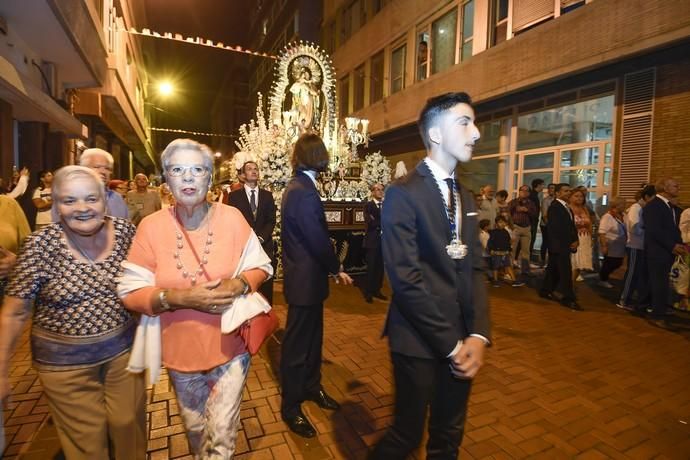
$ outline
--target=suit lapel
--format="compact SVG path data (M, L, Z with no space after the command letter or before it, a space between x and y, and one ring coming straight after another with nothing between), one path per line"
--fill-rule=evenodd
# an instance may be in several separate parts
M427 201L434 209L433 215L438 217L438 226L444 229L445 238L449 241L451 237L450 226L446 210L445 204L441 196L437 183L430 170L424 161L422 161L417 165L416 169L419 175L423 177L424 182L428 195Z

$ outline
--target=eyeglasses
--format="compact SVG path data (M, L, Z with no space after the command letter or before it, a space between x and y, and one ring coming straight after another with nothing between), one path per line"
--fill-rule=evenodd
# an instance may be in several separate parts
M201 165L174 165L168 167L167 170L168 175L174 177L178 177L184 175L187 171L191 172L192 176L197 177L201 177L206 176L209 172L208 168Z

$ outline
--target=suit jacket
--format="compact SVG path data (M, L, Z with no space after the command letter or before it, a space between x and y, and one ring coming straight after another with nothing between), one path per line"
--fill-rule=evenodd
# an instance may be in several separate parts
M289 305L314 305L322 303L328 296L328 275L338 273L340 264L330 240L323 207L320 197L312 180L303 173L299 172L289 182L282 198L281 209L281 234L284 277L284 296Z
M252 214L250 204L245 191L244 186L243 188L232 192L228 195L228 204L239 209L256 234L263 241L262 246L265 252L272 258L274 253L272 237L276 222L276 209L274 200L271 192L261 189L257 189L258 193L257 200L258 200L256 217Z
M681 233L677 224L677 213L673 210L659 197L656 197L642 208L642 215L644 230L644 246L646 258L657 259L667 262L673 259L672 251L675 245L682 243Z
M384 332L388 336L391 350L409 356L424 358L445 358L454 348L458 341L474 333L490 338L490 324L481 244L478 235L478 218L476 213L474 197L463 188L459 189L462 207L461 240L469 246L466 258L458 260L451 259L445 250L451 239L451 232L443 201L434 178L425 163L420 162L414 170L388 187L382 212L382 240L384 263L393 291Z
M558 201L555 198L547 210L548 219L546 227L547 229L547 243L549 252L555 254L571 253L570 245L578 240L577 231L571 211Z
M381 235L381 212L379 208L373 200L366 202L364 210L364 218L366 226L366 232L363 244L363 247L367 249L374 249L380 247Z

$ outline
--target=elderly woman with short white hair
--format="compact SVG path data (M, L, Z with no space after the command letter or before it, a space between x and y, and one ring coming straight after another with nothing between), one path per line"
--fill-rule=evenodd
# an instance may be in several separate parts
M0 320L0 402L9 395L8 369L10 357L33 307L31 338L32 359L42 384L66 459L145 459L147 443L145 420L145 388L142 376L129 373L126 369L136 326L135 320L118 298L114 281L129 250L135 229L127 220L107 216L103 183L95 171L81 166L66 166L56 172L52 186L52 203L60 219L29 236L20 251L6 289Z
M161 155L165 178L174 198L174 205L145 217L139 225L127 262L122 284L130 283L127 274L130 270L152 280L152 284L121 292L126 308L160 320L162 363L167 369L176 393L181 415L193 453L200 458L231 458L235 450L242 394L249 368L250 357L245 344L238 332L222 333L221 316L236 298L256 289L272 274L270 260L263 251L255 235L238 209L218 203L208 203L206 198L212 179L214 156L208 147L190 139L177 139L170 143ZM244 261L251 257L262 262L238 272L238 266L244 267Z
M608 212L602 216L598 229L600 250L604 258L599 274L600 278L599 285L605 288L612 288L613 286L609 281L610 274L622 265L626 250L627 236L627 228L624 222L624 213L626 205L626 199L618 196L612 199Z

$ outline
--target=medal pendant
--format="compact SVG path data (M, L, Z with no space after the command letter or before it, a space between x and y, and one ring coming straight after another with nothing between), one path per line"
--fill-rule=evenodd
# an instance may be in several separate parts
M453 259L459 260L464 258L467 254L468 249L466 245L461 242L461 240L454 238L446 248L448 255Z

